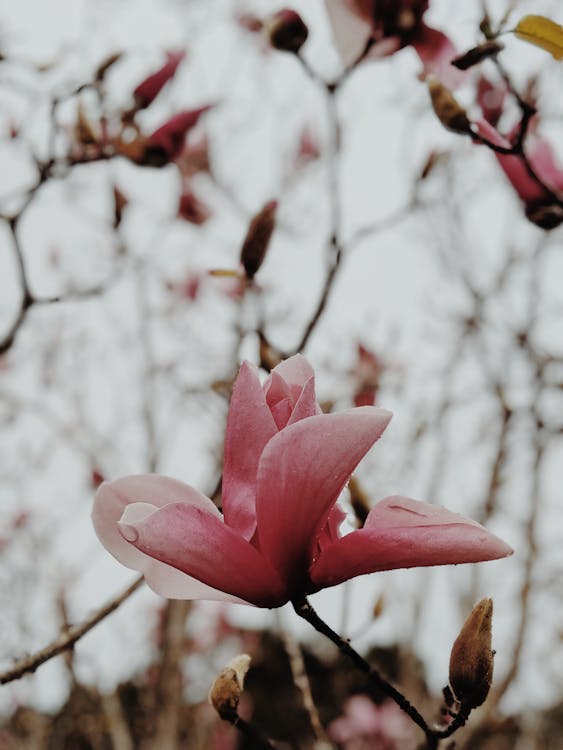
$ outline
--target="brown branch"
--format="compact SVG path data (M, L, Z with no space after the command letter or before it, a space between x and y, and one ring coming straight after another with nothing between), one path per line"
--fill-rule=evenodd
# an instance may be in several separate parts
M72 647L86 634L99 623L112 613L138 589L145 579L140 575L129 587L95 612L81 623L70 627L56 639L46 646L35 653L18 660L11 668L0 674L0 685L19 679L27 673L33 673L39 666Z
M301 647L295 640L289 632L283 630L282 635L283 643L288 656L290 667L294 683L301 693L303 704L308 714L313 733L319 745L328 748L333 747L322 725L312 694L309 679L307 675Z

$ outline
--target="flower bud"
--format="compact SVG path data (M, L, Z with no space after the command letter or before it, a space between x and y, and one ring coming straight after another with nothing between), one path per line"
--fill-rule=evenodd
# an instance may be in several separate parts
M545 230L550 230L558 227L563 221L563 209L558 203L540 206L529 206L526 210L526 215L529 220Z
M292 53L297 54L307 39L308 37L308 29L301 17L296 11L285 8L275 13L269 20L266 25L267 32L272 46L276 49Z
M461 704L470 709L480 706L486 699L492 682L493 666L493 653L491 649L492 623L493 603L491 598L485 598L476 605L465 622L452 648L449 669L449 679L452 690L456 698Z
M246 654L241 654L233 659L220 673L213 683L209 693L209 701L221 718L229 720L236 717L238 706L243 689L244 679L249 668L250 664L250 656Z
M429 77L428 82L432 105L435 113L442 124L448 129L454 132L462 134L471 134L471 124L464 109L457 101L449 90L434 77Z
M270 201L264 205L260 212L254 216L249 225L241 250L240 259L248 279L251 281L261 266L265 257L275 225L275 217L277 206L277 201Z

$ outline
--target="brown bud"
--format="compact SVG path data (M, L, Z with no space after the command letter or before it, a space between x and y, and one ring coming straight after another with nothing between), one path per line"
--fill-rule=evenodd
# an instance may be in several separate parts
M273 47L279 50L297 54L307 39L308 37L308 29L301 17L296 11L290 9L284 8L273 15L266 23L266 27L270 41Z
M250 656L246 654L241 654L233 659L220 673L213 683L209 693L209 701L221 718L231 720L236 717L238 706L243 689L244 679L250 665Z
M479 706L485 701L491 685L493 672L493 654L491 647L493 603L491 598L485 598L476 605L465 622L452 648L449 669L449 679L452 690L457 700L467 708L471 709Z
M432 105L435 113L442 124L448 129L454 132L462 134L471 134L471 124L464 109L457 101L449 90L434 77L429 77L428 82Z
M504 45L496 39L491 39L469 50L465 53L451 60L451 64L460 70L466 70L488 58L495 57L498 53L504 49Z
M240 259L248 279L251 281L261 266L265 257L275 225L275 217L277 206L277 201L270 201L264 205L260 212L253 217L248 228L241 250Z
M536 206L527 207L526 212L527 218L541 228L546 230L550 230L558 227L563 221L563 207L555 203L550 205Z

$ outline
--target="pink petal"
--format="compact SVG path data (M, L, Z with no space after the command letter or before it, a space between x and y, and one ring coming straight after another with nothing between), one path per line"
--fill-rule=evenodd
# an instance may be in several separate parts
M103 483L96 493L92 515L95 530L98 537L107 550L120 562L126 566L143 573L149 586L155 591L166 598L204 599L230 599L222 592L216 591L169 566L155 560L139 551L122 537L118 524L123 515L135 506L150 508L151 512L169 503L181 502L203 508L220 518L220 514L210 500L189 486L174 479L153 475L127 476L111 483Z
M451 89L455 89L463 83L467 76L466 71L461 71L451 64L451 60L457 56L457 50L449 38L441 32L422 23L417 28L416 36L412 43L424 66L423 72L425 76L432 74L438 78L442 84Z
M285 381L280 374L273 370L264 385L264 392L266 397L266 401L274 419L278 430L285 427L291 414L293 406L293 397L289 386Z
M311 377L303 387L300 395L294 407L287 424L290 425L305 418L319 414L323 414L316 400L315 389L315 384L314 377Z
M358 12L351 0L325 0L326 8L335 46L344 65L348 65L354 62L364 50L372 32L371 23Z
M387 498L379 502L369 514L364 528L347 535L323 551L310 570L311 579L318 588L335 585L358 575L391 569L476 562L496 559L508 556L513 552L508 545L475 522L451 512L440 506L434 506L407 498L397 496Z
M554 152L550 143L541 137L537 137L533 141L531 146L528 150L528 156L536 172L548 185L556 190L563 191L563 170L558 163Z
M221 591L258 606L271 607L279 606L287 601L288 597L279 577L258 551L235 531L230 528L214 513L197 506L184 503L173 503L144 516L145 509L133 509L133 513L125 517L120 525L121 532L127 540L139 550L217 590Z
M495 153L495 157L520 198L524 203L529 204L539 203L549 198L549 194L534 180L530 176L520 156ZM502 136L486 120L482 119L476 123L479 134L497 145L504 147L510 147L511 143ZM545 165L545 154L540 153L540 160L537 166ZM534 158L530 153L532 164L536 165ZM550 170L555 166L552 160ZM560 173L559 179L563 178Z
M277 432L277 428L267 403L265 395L259 380L257 368L247 362L243 362L235 382L226 426L222 498L225 523L238 531L245 539L251 539L256 527L255 499L256 495L256 479L259 459L267 443Z
M297 354L283 361L274 368L272 372L278 375L290 386L298 386L301 388L314 376L314 372L311 366L305 357L301 354Z
M383 432L391 417L390 412L372 407L365 407L334 414L313 416L289 426L273 437L265 448L259 463L256 506L258 538L261 549L284 579L296 585L301 582L297 579L307 568L310 554L315 544L319 530L355 467Z

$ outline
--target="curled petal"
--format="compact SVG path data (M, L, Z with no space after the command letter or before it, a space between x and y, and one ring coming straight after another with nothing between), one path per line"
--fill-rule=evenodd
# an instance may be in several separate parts
M257 368L245 361L241 367L234 386L227 422L225 442L222 498L225 523L235 529L247 539L251 539L256 527L256 513L255 509L256 479L259 459L267 443L277 433L277 426L266 402L266 398L259 380Z
M133 515L125 515L120 525L120 530L125 539L138 550L185 573L212 588L259 606L268 607L280 606L288 600L285 589L276 573L262 556L251 544L229 527L214 513L200 507L183 503L174 503L144 515L145 509L133 510Z
M155 592L167 598L192 599L230 599L224 593L213 589L171 567L152 558L135 548L120 533L118 523L125 513L132 513L135 507L137 513L152 512L168 503L181 502L203 508L220 518L219 513L210 500L191 487L174 479L155 475L139 475L122 478L111 483L103 483L96 493L92 515L95 531L103 545L121 563L144 574L148 584Z
M373 407L363 407L335 414L313 416L290 425L273 437L265 448L259 463L256 506L258 534L261 549L284 579L299 585L298 577L306 571L321 528L349 477L359 462L383 432L391 417L390 412Z
M439 506L431 505L407 498L395 496L380 501L369 514L364 528L349 534L322 551L310 571L311 579L317 588L335 585L351 578L368 573L393 569L476 562L496 559L512 555L512 548L477 523Z

